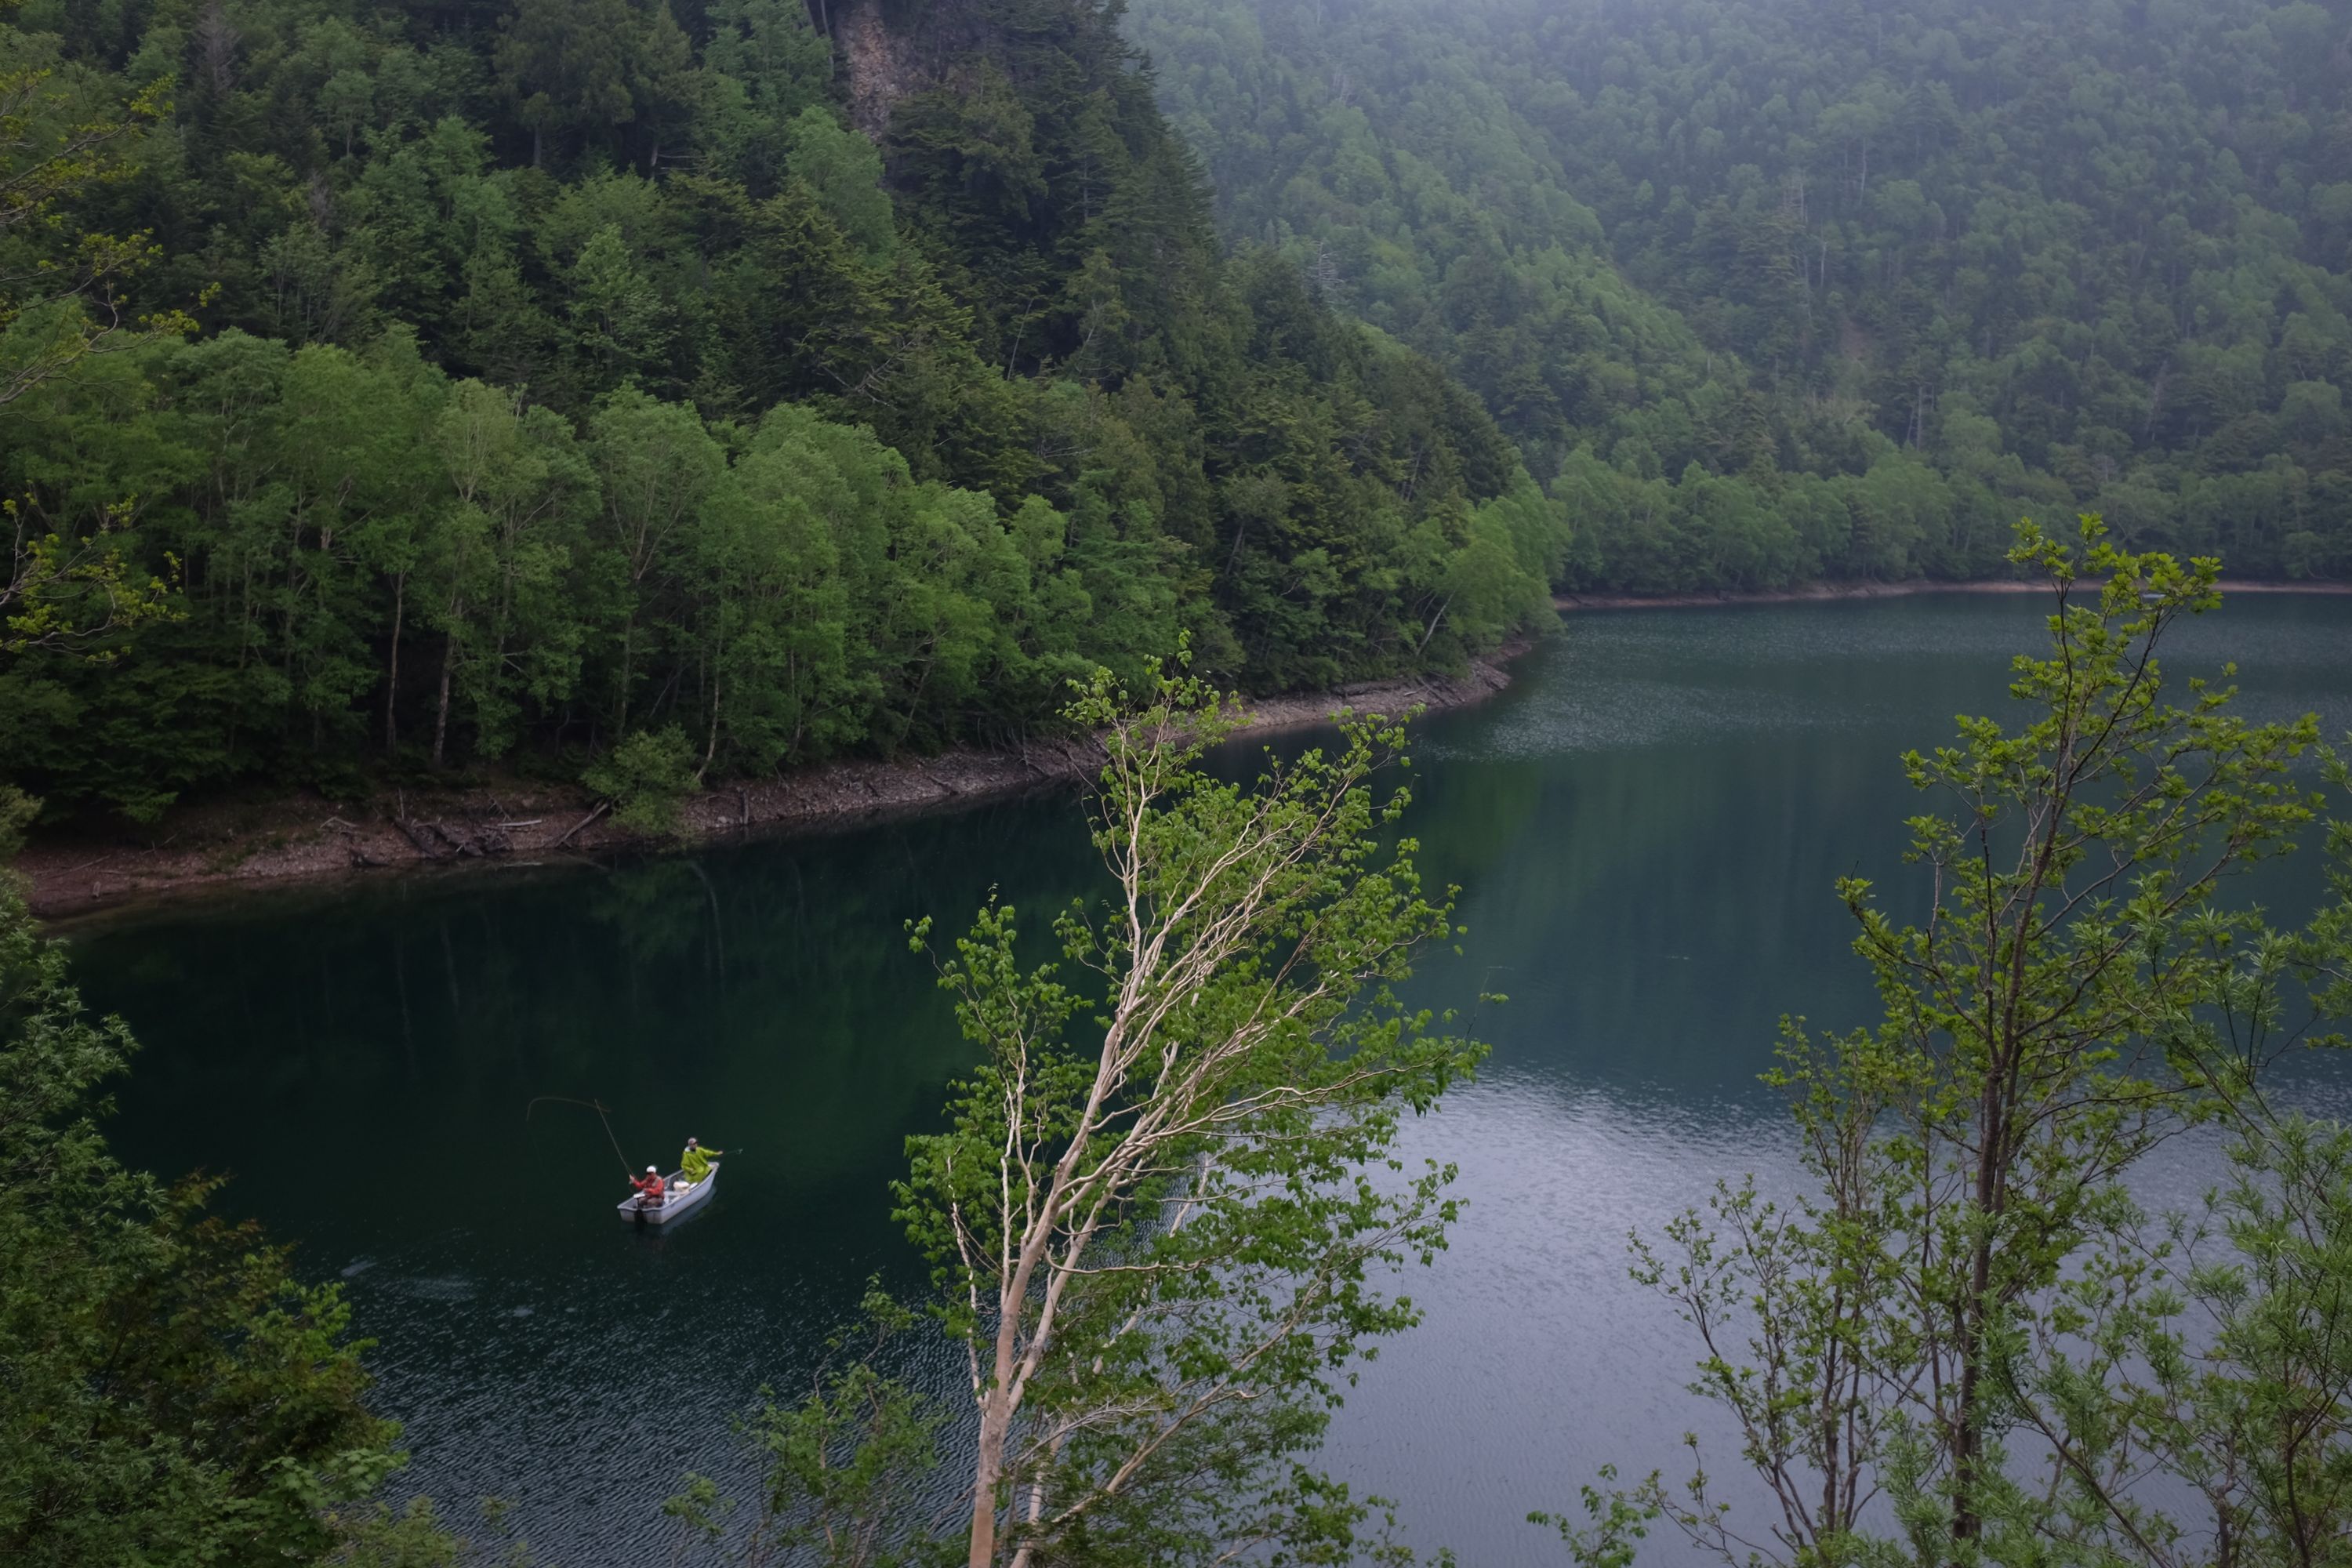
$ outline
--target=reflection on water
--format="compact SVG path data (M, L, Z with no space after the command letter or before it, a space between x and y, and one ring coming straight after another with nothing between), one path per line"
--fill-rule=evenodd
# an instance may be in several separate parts
M203 1164L238 1174L227 1198L302 1244L310 1274L343 1277L416 1458L407 1482L457 1504L487 1493L515 1499L525 1531L566 1565L639 1563L667 1546L655 1510L681 1469L740 1475L726 1420L761 1382L794 1388L870 1273L912 1289L921 1273L889 1224L887 1184L967 1052L901 925L925 912L955 926L992 889L1039 916L1093 885L1082 826L1068 799L1048 796L943 819L622 865L253 899L89 931L79 962L93 1002L123 1012L149 1047L121 1097L123 1152L167 1170ZM1956 599L1577 616L1496 703L1425 725L1413 819L1432 876L1463 886L1464 955L1434 958L1414 984L1430 1004L1460 1006L1497 1048L1485 1078L1410 1131L1411 1152L1458 1162L1470 1205L1449 1254L1408 1285L1429 1318L1371 1366L1338 1424L1328 1458L1352 1481L1397 1499L1415 1542L1451 1544L1478 1564L1559 1561L1526 1511L1567 1503L1598 1465L1666 1466L1704 1413L1682 1394L1690 1352L1672 1317L1625 1279L1623 1239L1748 1170L1772 1188L1791 1179L1786 1125L1756 1079L1783 1012L1834 1027L1865 1020L1872 1001L1830 884L1850 871L1882 878L1902 907L1901 818L1917 809L1894 756L1948 737L1953 714L1999 703L2008 656L2037 637L2042 611L2029 600ZM2352 601L2250 598L2192 630L2182 662L2238 658L2255 716L2320 709L2334 733L2352 726ZM630 1163L670 1161L688 1132L730 1151L722 1187L695 1223L642 1236L613 1222L623 1168L593 1112L525 1102L545 1093L602 1098ZM2264 874L2259 896L2283 909L2309 901L2317 870L2309 858ZM2150 1182L2184 1197L2201 1186L2211 1150L2183 1145Z
M342 1276L375 1352L383 1407L405 1423L415 1462L403 1481L460 1506L487 1494L515 1500L522 1529L563 1564L639 1563L664 1537L656 1508L685 1468L728 1474L734 1452L727 1423L762 1382L793 1387L874 1272L911 1291L922 1279L887 1216L904 1136L933 1115L966 1050L901 926L927 910L970 910L998 883L1008 899L1045 908L1085 886L1087 847L1064 800L1015 804L845 837L760 845L701 858L247 900L90 934L78 962L92 999L131 1018L148 1047L121 1096L124 1153L168 1170L204 1164L236 1173L229 1198L301 1243L310 1273ZM728 1151L720 1188L691 1221L642 1232L614 1222L625 1169L674 1164L689 1133ZM544 1094L601 1100L611 1110L617 1153L593 1110L529 1101Z

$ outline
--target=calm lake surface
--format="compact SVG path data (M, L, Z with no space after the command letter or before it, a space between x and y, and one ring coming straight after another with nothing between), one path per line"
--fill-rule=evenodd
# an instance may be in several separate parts
M870 1275L911 1290L922 1274L887 1215L904 1135L927 1126L967 1052L901 925L925 912L957 929L991 889L1039 915L1094 886L1076 805L1055 795L945 817L651 860L247 897L129 917L76 933L78 972L93 1004L122 1014L146 1045L111 1128L126 1158L172 1173L202 1165L236 1173L222 1205L299 1242L306 1273L346 1279L389 1412L405 1423L414 1461L402 1482L452 1507L499 1495L548 1560L579 1568L662 1561L671 1541L656 1510L683 1468L748 1481L728 1424L762 1383L794 1392ZM1758 1081L1784 1012L1835 1027L1868 1021L1873 1001L1831 884L1848 871L1881 878L1898 909L1918 901L1899 861L1912 795L1895 757L1948 739L1956 712L2001 710L2008 656L2040 640L2041 600L1953 596L1856 604L1577 616L1496 702L1424 725L1412 820L1432 879L1460 883L1465 956L1433 955L1414 984L1425 1001L1467 1007L1483 987L1509 994L1474 1020L1496 1051L1482 1079L1411 1131L1409 1153L1457 1161L1469 1208L1448 1255L1409 1284L1429 1320L1371 1365L1338 1423L1328 1458L1354 1483L1397 1499L1409 1539L1482 1564L1563 1561L1525 1512L1569 1504L1599 1465L1675 1467L1683 1431L1709 1426L1684 1388L1692 1350L1668 1311L1626 1279L1623 1241L1743 1173L1790 1179L1785 1119ZM2352 731L2352 598L2243 597L2189 630L2174 670L2237 659L2251 717L2319 710L2331 736ZM688 1132L730 1151L720 1193L672 1235L616 1225L621 1165L593 1113L527 1101L547 1094L603 1098L629 1163L671 1164ZM2320 884L2310 853L2255 885L2279 910L2307 909ZM2158 1194L2194 1194L2211 1169L2210 1149L2181 1148L2149 1177ZM2296 1094L2340 1109L2347 1075L2322 1062L2297 1071Z

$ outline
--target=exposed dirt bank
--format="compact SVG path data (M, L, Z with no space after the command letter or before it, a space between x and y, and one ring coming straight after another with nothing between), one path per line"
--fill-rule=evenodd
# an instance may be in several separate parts
M1559 595L1553 603L1562 612L1843 601L1904 597L1925 595L2004 595L2048 593L2048 585L2041 582L2004 580L1948 582L1922 580L1895 582L1823 583L1780 590L1718 591L1654 595L1606 594ZM2335 595L2352 595L2352 583L2273 582L2224 579L2219 586L2224 594L2300 594Z
M646 837L615 825L579 788L511 782L436 792L396 791L363 803L332 803L315 795L189 806L139 832L61 834L37 838L18 861L36 913L53 918L191 892L432 868L524 864L642 846ZM954 806L1092 775L1101 754L1089 742L1044 741L1006 751L959 751L911 760L841 762L705 793L686 803L679 842L706 842L763 829L838 826ZM1255 701L1246 707L1252 733L1269 733L1325 723L1339 706L1382 714L1468 705L1504 689L1519 646L1480 663L1461 679L1415 679Z

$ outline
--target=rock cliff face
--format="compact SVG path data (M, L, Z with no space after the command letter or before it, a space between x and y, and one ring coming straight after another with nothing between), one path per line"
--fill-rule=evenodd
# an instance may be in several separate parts
M834 21L835 36L849 86L849 108L854 125L877 142L886 132L891 108L908 92L917 89L919 75L915 68L912 29L893 27L886 18L883 0L852 0Z
M1081 30L1103 23L1097 6L1082 0L1053 0L1013 5L999 0L834 0L831 24L848 81L851 118L858 128L877 140L886 132L893 108L908 95L954 83L960 73L988 58L1002 61L1008 23L1030 31ZM1010 13L1022 12L1018 24Z
M1036 70L1041 55L1054 58L1053 75L1074 67L1095 87L1106 86L1106 74L1118 74L1133 57L1119 30L1120 0L818 0L820 24L831 31L848 84L852 122L877 140L887 132L894 108L905 98L938 87L953 87L987 64L1021 87L1025 71Z

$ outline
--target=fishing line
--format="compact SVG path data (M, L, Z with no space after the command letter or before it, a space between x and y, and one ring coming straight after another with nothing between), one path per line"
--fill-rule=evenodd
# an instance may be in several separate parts
M1511 972L1515 966L1498 964L1489 964L1482 975L1478 994L1475 1000L1467 1026L1468 1031L1475 1035L1480 1012L1489 996L1487 986L1493 976L1497 971Z
M611 1128L605 1108L594 1100L583 1100L569 1097L548 1095L534 1098L526 1107L526 1121L528 1126L532 1111L539 1103L551 1101L573 1105L593 1110L599 1115L617 1159L622 1165L625 1178L634 1178L634 1170L622 1152Z

